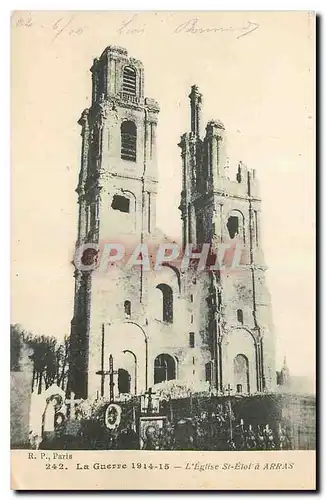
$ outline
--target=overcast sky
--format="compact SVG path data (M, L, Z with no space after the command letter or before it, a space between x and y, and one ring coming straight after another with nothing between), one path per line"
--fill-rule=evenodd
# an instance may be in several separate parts
M13 99L12 158L13 164L12 321L35 333L62 337L70 331L74 288L72 260L77 228L77 199L75 191L78 176L81 140L78 119L82 110L91 104L91 61L100 55L106 46L113 44L125 47L131 56L141 60L145 68L145 95L157 99L161 108L158 126L159 193L157 211L157 225L171 237L179 237L181 228L178 207L180 198L181 176L180 150L177 145L181 134L190 129L188 96L191 84L197 83L203 95L203 126L211 118L221 119L226 125L232 176L239 160L256 169L260 184L263 203L262 222L264 255L268 266L267 279L272 298L273 315L277 339L277 360L279 367L285 354L292 373L306 375L314 374L315 300L314 268L315 204L313 20L306 13L208 13L204 14L163 12L158 14L98 13L16 13L13 19L13 58L12 79Z

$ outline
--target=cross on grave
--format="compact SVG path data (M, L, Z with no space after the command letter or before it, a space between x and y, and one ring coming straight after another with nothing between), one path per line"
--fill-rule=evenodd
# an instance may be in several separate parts
M102 324L102 330L101 349L101 370L97 371L96 374L101 375L101 397L105 396L104 395L105 377L107 374L108 376L108 372L104 370L104 355L105 335L105 326L106 325Z
M226 392L228 397L232 396L231 395L232 389L230 384L228 384L225 389L225 393Z
M105 376L109 375L109 387L110 391L109 393L110 401L111 403L114 399L114 375L118 374L118 371L114 371L113 366L113 357L111 354L109 357L109 370L101 370L96 372L96 374L101 375L101 388L104 388L104 384ZM101 389L101 396L103 396L105 391Z
M156 394L155 392L152 392L152 388L149 388L147 392L145 392L145 395L148 396L148 400L147 411L148 414L152 412L152 396Z
M83 401L83 399L75 399L75 393L73 392L71 392L70 397L70 399L66 399L64 403L68 405L69 413L69 418L71 419L75 419L75 405Z

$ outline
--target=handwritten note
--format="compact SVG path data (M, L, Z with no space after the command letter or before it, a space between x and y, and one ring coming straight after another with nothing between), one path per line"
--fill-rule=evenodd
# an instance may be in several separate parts
M196 17L192 17L177 25L173 21L173 13L170 14L162 12L155 18L161 23L166 23L167 34L175 35L198 36L205 34L221 34L229 33L234 35L239 39L252 33L259 28L259 24L250 20L246 21L243 25L236 26L220 25L206 25L204 20ZM34 19L32 13L20 14L18 18L14 23L14 27L19 28L29 29L33 27L50 30L53 42L64 35L74 37L83 35L87 27L80 26L76 18L77 14L73 14L68 17L61 17L53 21L44 24ZM126 17L122 22L118 23L117 32L120 36L128 36L132 35L139 36L150 33L151 29L155 29L156 23L152 22L146 24L144 21L147 17L137 14L127 14Z
M230 26L211 26L209 27L201 25L198 18L193 18L179 25L175 28L174 33L178 34L181 33L187 33L195 35L198 35L206 33L219 33L232 32L236 34L239 33L237 37L238 39L251 33L259 28L259 24L254 22L249 21L243 26L238 27Z
M139 17L136 13L129 18L122 22L121 26L117 30L120 35L140 35L145 33L145 31L146 25L144 24L139 23Z
M256 31L259 27L258 23L248 20L243 26L204 26L198 18L194 17L176 26L172 22L170 33L177 34L185 34L198 35L210 33L234 33L238 39ZM125 19L118 28L117 30L120 35L143 35L149 27L142 22L142 17L138 14L134 14Z
M75 15L71 15L70 17L66 18L59 18L52 22L48 24L43 24L38 21L34 20L31 13L26 13L26 15L20 15L17 21L14 22L14 27L19 28L30 29L34 27L39 28L50 30L53 33L52 42L56 42L57 38L63 35L72 36L79 36L83 34L86 28L77 25L75 21Z

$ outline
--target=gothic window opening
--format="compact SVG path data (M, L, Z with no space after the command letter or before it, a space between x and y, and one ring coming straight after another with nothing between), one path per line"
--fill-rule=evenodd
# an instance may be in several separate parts
M230 239L239 238L245 243L245 219L243 214L239 210L235 209L236 210L232 210L228 217L226 225L226 227L228 231Z
M205 364L205 381L211 383L212 379L212 366L211 362L209 362Z
M236 392L238 393L242 393L242 384L237 384L236 388Z
M237 392L239 392L238 388L240 388L242 392L246 393L250 393L249 374L249 365L248 358L242 354L238 354L234 359L233 365L234 371L234 377L235 387L237 388Z
M162 319L164 322L171 323L173 322L173 292L170 286L165 284L159 284L156 288L160 290L162 293Z
M130 300L126 300L125 302L124 300L124 310L125 316L126 318L130 318L131 316L131 302Z
M134 95L136 95L136 72L134 68L129 66L126 66L123 71L123 82L122 91L129 94Z
M94 163L94 167L98 166L97 165L97 160L99 159L101 152L102 132L99 126L95 126L93 130L91 135L92 145L92 156Z
M165 381L172 380L176 378L176 363L172 356L165 354L161 354L155 358L154 365L154 384L160 383Z
M203 214L198 214L197 218L196 231L197 243L205 243L205 227Z
M137 131L135 123L131 121L124 121L121 125L121 159L129 161L136 162L136 151L137 135Z
M119 195L114 195L113 200L111 206L114 210L117 210L124 213L129 213L130 211L130 200L127 198L123 196Z
M230 238L232 239L237 235L239 234L239 218L236 216L230 216L228 219L227 226Z
M123 369L119 369L118 372L118 389L120 394L125 394L130 393L131 378L129 373L128 371Z
M195 336L194 332L190 332L189 335L189 346L190 348L194 348L195 346Z
M237 319L239 323L243 324L244 320L243 317L243 310L239 309L237 311Z

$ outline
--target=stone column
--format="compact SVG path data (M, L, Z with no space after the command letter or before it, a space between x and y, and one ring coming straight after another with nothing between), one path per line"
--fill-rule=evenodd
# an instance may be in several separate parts
M188 219L189 235L189 239L188 243L196 244L197 240L196 235L196 218L195 209L193 204L189 204L188 211Z
M189 96L190 101L191 113L191 130L197 138L200 134L201 110L202 100L202 95L199 91L198 87L194 84L191 88L191 92Z
M83 242L85 237L86 237L87 224L86 215L86 204L83 193L80 193L79 200L78 199L79 207L78 229L77 246L78 246Z
M257 209L254 209L254 221L255 239L255 243L257 247L260 247L261 245L261 230L260 232L261 224L261 210Z
M107 91L108 95L117 93L116 68L116 60L111 54L108 60L108 67L107 72L108 76L107 81Z
M94 104L98 98L98 79L97 66L98 60L96 57L93 62L93 65L91 69L92 75L92 101Z
M207 169L208 175L209 181L216 176L216 172L218 174L218 158L217 135L217 121L210 121L206 127L207 151L208 152L207 157Z
M216 217L216 235L218 242L224 243L223 242L225 238L225 232L223 216L223 203L219 203L217 204Z
M157 117L160 110L158 103L154 99L146 98L145 101L146 110L145 112L146 142L146 150L148 154L146 154L146 159L155 167L157 159L156 150L156 137ZM156 172L154 167L153 171Z
M145 123L145 131L144 150L144 157L146 164L148 163L151 158L151 127L152 125L150 121L146 120Z
M262 385L261 366L261 348L260 341L259 338L256 342L255 340L256 361L256 375L257 391L259 391L259 393L262 389ZM252 389L251 387L251 391L252 393Z
M79 311L78 312L79 306L79 292L81 284L82 274L82 273L79 269L75 269L74 274L75 282L75 286L74 305L74 317L76 317Z
M183 146L181 155L182 161L182 189L180 209L181 209L182 227L182 243L184 249L188 241L188 237L189 233L188 228L188 221L189 217L188 210L188 193L186 177L186 169L187 171L186 162L186 152ZM182 143L180 143L179 146L182 147Z
M150 124L150 133L149 137L150 141L149 146L149 160L155 163L156 165L157 157L156 138L156 134L157 122L155 121L151 121Z
M214 172L217 170L218 175L219 174L218 155L218 145L217 141L218 139L214 134L211 138L211 146L210 165L210 171L214 176Z
M99 120L99 145L98 158L99 160L98 165L100 170L102 171L106 169L108 165L109 151L109 124L108 115L110 112L113 105L109 102L105 102L107 103L101 105L101 107L98 120Z
M79 179L77 190L79 197L78 201L79 205L79 214L78 227L77 244L81 243L86 235L86 205L84 197L84 186L86 181L88 169L89 138L88 112L87 108L82 114L80 119L78 122L82 127L82 133L81 131L82 141L81 164L80 170Z
M226 162L224 139L224 134L225 130L222 122L214 120L211 120L206 127L206 136L208 152L208 172L210 177L211 175L214 185L218 178L224 175L224 169Z

